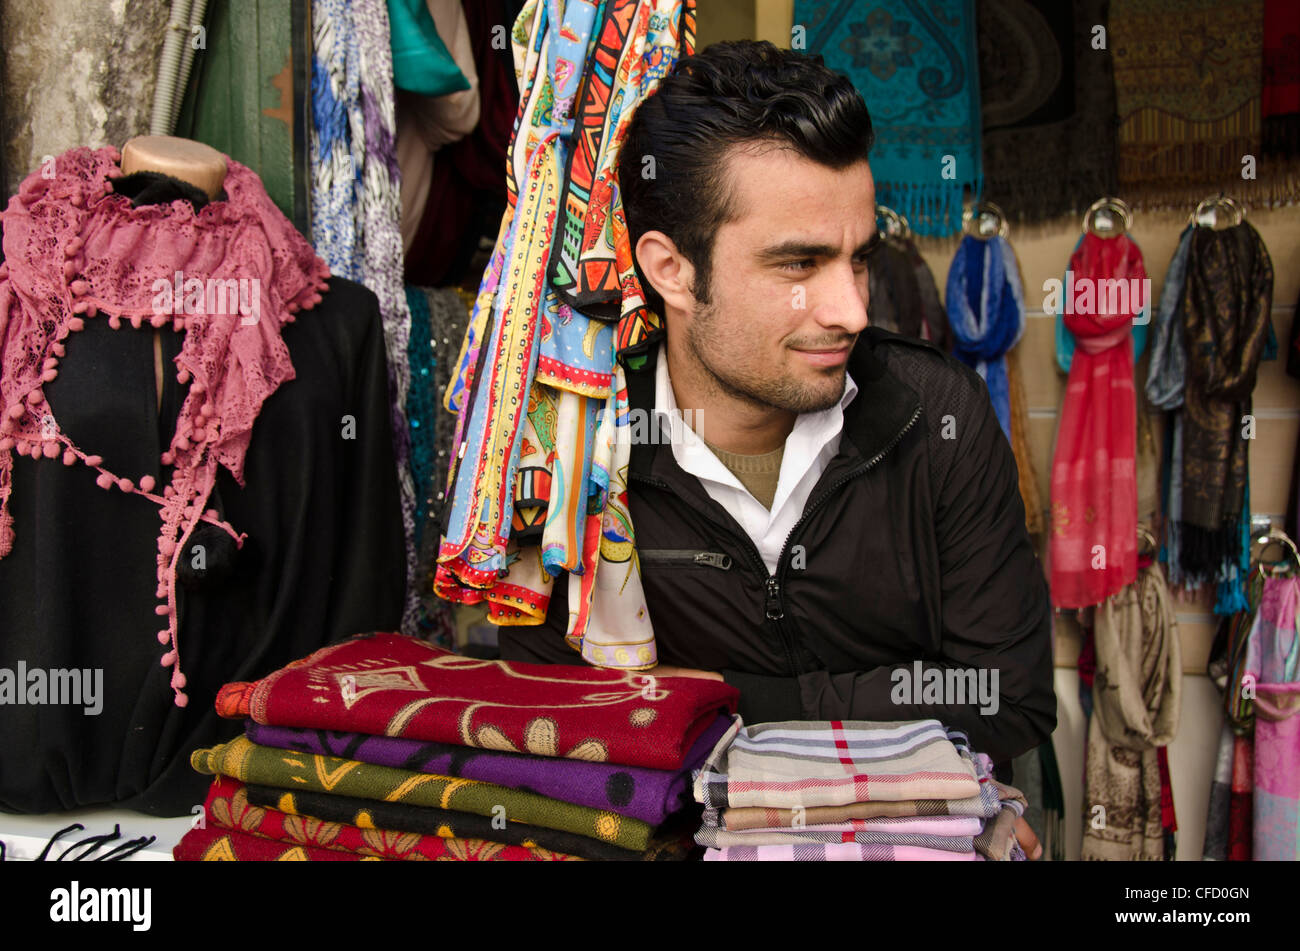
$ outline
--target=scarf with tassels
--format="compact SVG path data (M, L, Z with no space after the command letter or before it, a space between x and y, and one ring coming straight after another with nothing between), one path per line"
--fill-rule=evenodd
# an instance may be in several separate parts
M878 201L904 215L918 236L944 236L960 232L965 189L978 198L982 189L981 108L974 0L933 0L924 4L908 0L875 0L870 6L853 0L795 0L793 23L803 32L806 53L823 56L826 65L850 78L869 106L876 140L870 157Z
M1079 608L1097 604L1134 581L1137 573L1136 398L1133 375L1132 323L1148 308L1146 274L1139 248L1126 234L1104 239L1089 232L1071 257L1067 278L1068 298L1063 304L1063 322L1077 340L1065 394L1052 469L1051 595L1057 608Z
M1273 272L1270 257L1257 231L1247 221L1221 231L1197 227L1190 240L1183 302L1187 364L1182 425L1181 507L1177 529L1180 544L1179 559L1184 572L1221 580L1240 563L1243 543L1242 523L1248 474L1248 428L1252 394L1271 319Z
M975 369L987 384L995 411L1004 434L1011 440L1011 401L1004 354L1018 343L1024 331L1026 316L1018 264L1010 243L999 235L984 241L967 235L962 239L949 270L945 300L954 341L954 355Z
M329 269L268 197L256 173L227 157L226 201L214 201L196 213L187 201L133 208L126 197L113 195L109 179L121 176L116 149L79 149L56 157L49 178L42 168L25 180L3 216L5 260L0 277L0 558L17 544L6 504L12 489L12 452L95 469L98 486L143 496L159 506L157 615L165 626L158 634L178 707L187 703L178 657L177 566L190 535L202 521L220 527L242 544L243 536L206 506L221 466L242 484L244 458L261 405L295 374L280 330L299 310L319 304ZM88 455L62 432L42 387L55 380L71 334L101 313L115 330L125 319L135 328L171 324L186 335L176 363L181 384L190 383L169 448L159 458L170 471L170 484L157 493L154 476L110 472L99 455ZM241 288L232 304L230 286Z
M1161 567L1152 563L1140 570L1136 581L1097 607L1095 614L1096 668L1093 695L1093 714L1089 723L1085 768L1083 860L1163 860L1165 853L1160 767L1157 747L1168 745L1177 733L1183 677L1181 647L1177 623Z

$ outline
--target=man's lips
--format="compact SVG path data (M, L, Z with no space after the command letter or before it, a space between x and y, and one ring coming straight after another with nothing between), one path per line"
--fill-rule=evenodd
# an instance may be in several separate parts
M846 361L852 348L850 344L838 348L826 349L813 349L793 348L815 365L833 365Z

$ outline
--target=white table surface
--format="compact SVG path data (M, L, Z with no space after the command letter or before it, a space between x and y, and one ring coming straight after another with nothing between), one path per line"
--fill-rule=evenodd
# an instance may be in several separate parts
M67 833L53 846L48 857L52 859L77 842L92 836L111 833L115 824L120 826L121 838L101 845L91 856L102 855L126 841L143 836L155 835L157 840L129 857L125 861L172 861L171 849L191 826L192 817L158 818L132 811L107 807L95 807L67 812L38 815L13 815L0 813L0 840L5 843L7 860L34 860L45 847L51 835L74 823L80 823L86 830Z

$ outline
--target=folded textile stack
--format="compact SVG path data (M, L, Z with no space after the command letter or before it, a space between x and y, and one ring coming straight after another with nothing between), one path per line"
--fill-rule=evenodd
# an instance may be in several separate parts
M1020 791L992 779L989 757L971 752L966 736L933 720L904 722L798 721L743 726L738 717L710 753L694 784L695 799L706 807L696 842L706 847L705 861L925 861L1024 860L1014 835L1014 824L1027 805Z
M190 830L173 852L177 860L461 860L465 861L666 860L688 857L699 813L690 814L690 779L729 728L738 697L734 688L713 680L661 677L589 667L506 663L460 656L415 639L383 632L327 647L254 683L229 683L218 693L218 714L246 720L244 737L192 754L194 769L215 776L206 804L204 828Z

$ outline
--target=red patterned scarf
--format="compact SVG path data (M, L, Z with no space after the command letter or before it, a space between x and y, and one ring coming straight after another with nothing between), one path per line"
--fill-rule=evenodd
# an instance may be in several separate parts
M1051 480L1052 507L1051 594L1056 607L1077 608L1097 604L1137 579L1136 401L1133 376L1132 319L1149 304L1145 270L1138 246L1125 235L1104 239L1088 233L1070 259L1073 285L1068 292L1063 322L1077 339L1059 427Z
M738 692L720 681L679 677L656 678L648 674L582 666L512 663L467 658L399 634L379 633L322 649L254 683L229 683L218 692L216 712L225 717L247 716L265 725L348 731L505 751L663 769L679 769L699 734L715 722L719 711L735 712Z

